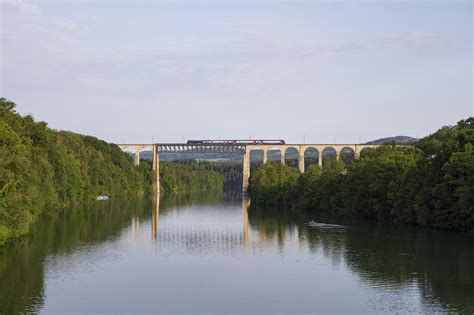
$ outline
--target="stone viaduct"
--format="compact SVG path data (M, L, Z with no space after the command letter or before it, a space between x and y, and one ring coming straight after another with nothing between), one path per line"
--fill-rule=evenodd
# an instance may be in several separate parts
M249 184L250 170L250 152L259 150L263 152L263 163L267 162L270 150L271 152L279 151L280 160L284 165L285 161L285 157L290 150L297 153L298 159L298 169L302 174L305 170L305 157L307 153L315 153L318 158L318 164L322 166L324 154L329 151L335 153L336 160L339 160L342 152L351 152L354 158L358 158L362 151L378 147L381 145L358 144L226 144L214 143L210 144L164 143L158 143L154 144L119 144L118 146L125 151L130 151L134 153L134 157L135 165L138 166L140 162L140 152L146 149L152 152L153 166L153 170L155 174L157 193L160 189L159 180L159 153L234 153L242 155L243 165L243 191L246 192Z

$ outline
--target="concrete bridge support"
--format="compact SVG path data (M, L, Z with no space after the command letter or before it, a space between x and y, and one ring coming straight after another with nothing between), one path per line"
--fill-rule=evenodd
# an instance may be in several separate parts
M356 159L360 157L360 155L362 148L357 146L356 146L354 150L354 158Z
M242 183L243 187L242 188L244 192L246 192L248 188L249 184L250 170L250 150L246 150L243 154L243 181Z
M300 148L299 152L298 150L299 155L298 160L298 166L300 173L304 173L305 171L305 164L304 155L304 151Z
M159 157L156 146L157 145L153 145L152 151L153 161L152 160L153 165L153 169L155 184L155 190L157 195L161 194L160 193L160 185L159 166Z
M152 162L155 181L154 185L157 193L159 194L160 190L159 175L159 157L157 148L157 144L120 144L118 145L122 150L134 152L134 165L139 167L140 163L140 153L143 149L147 148L151 148L153 161Z
M134 156L134 162L135 166L139 166L140 162L140 152L141 148L137 148L135 151Z

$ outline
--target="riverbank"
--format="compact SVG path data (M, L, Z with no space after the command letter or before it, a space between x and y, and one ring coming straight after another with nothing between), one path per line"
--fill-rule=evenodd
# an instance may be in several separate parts
M276 163L268 163L259 167L250 177L249 194L255 204L271 206L280 205L316 210L344 216L359 217L397 223L406 223L453 230L473 231L474 227L474 118L468 118L451 127L443 127L433 134L417 141L414 148L399 147L392 143L372 150L352 162L346 167L343 162L330 159L326 160L322 168L314 164L302 175L294 168Z

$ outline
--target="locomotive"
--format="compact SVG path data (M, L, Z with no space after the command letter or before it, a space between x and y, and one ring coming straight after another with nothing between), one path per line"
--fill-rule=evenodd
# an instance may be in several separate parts
M255 139L253 140L189 140L188 139L187 144L251 144L255 145L264 144L285 144L285 141L280 139L278 140L258 139L259 140Z

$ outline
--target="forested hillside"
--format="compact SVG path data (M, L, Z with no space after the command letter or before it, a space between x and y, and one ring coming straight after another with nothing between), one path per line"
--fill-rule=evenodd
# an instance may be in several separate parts
M242 187L242 161L213 161L199 160L188 158L185 159L178 159L168 163L172 163L172 165L189 165L194 170L204 170L217 173L221 175L222 179L222 186L227 187Z
M0 246L8 239L26 234L32 225L41 215L51 213L86 200L93 200L98 194L106 194L112 196L145 194L151 187L153 175L145 165L139 168L134 167L132 160L116 146L94 138L64 131L56 131L49 128L45 122L36 122L32 116L22 116L17 113L13 102L0 98Z
M164 193L168 193L186 190L208 190L217 189L221 190L223 185L223 179L222 175L214 171L206 169L197 163L187 164L165 161L160 161L160 190Z
M412 137L406 136L396 136L392 137L382 138L367 142L367 144L384 144L388 142L394 142L398 144L414 144L418 139Z
M409 223L449 229L474 230L474 117L459 122L456 126L442 128L433 134L417 141L413 148L403 148L391 143L370 151L345 167L341 161L330 160L321 168L317 165L312 165L307 172L300 174L296 169L283 165L270 163L262 166L251 174L249 192L253 202L257 204L293 206L350 216L355 216L388 221Z

